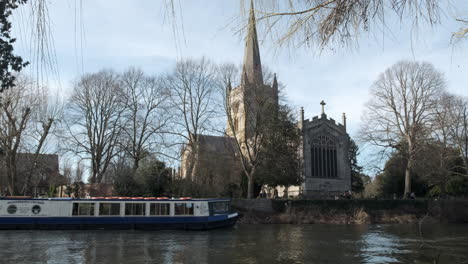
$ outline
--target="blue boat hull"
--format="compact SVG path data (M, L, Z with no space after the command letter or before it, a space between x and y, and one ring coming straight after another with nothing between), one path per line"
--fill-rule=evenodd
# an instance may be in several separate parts
M191 230L204 230L234 226L239 216L228 217L227 215L221 215L219 216L197 217L6 217L0 218L0 229L33 229L56 230L79 229L133 229L156 230L178 229Z

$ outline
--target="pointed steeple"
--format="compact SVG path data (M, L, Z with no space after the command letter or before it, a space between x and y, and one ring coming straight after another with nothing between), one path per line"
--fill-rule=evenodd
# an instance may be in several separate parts
M274 73L274 77L272 85L272 88L276 90L278 89L278 85L276 73Z
M256 23L254 11L253 0L251 0L251 4L248 25L248 31L246 39L246 44L244 54L243 79L246 75L248 83L263 84L263 80L262 71L258 41L256 27Z
M227 95L229 95L229 93L230 93L232 89L231 81L229 78L227 88Z
M247 71L245 66L244 64L243 68L241 80L241 84L244 88L247 85L248 81Z

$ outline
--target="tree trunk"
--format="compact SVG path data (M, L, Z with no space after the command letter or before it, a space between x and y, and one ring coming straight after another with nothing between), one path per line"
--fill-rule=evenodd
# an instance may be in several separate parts
M463 158L465 169L465 173L468 174L468 158L466 157Z
M407 198L408 196L411 192L411 176L412 160L412 155L409 155L408 161L407 164L405 171L405 185L403 198Z
M97 183L98 181L98 175L97 171L93 170L92 173L91 180L90 178L90 183Z
M94 183L101 183L103 182L104 174L101 172L99 172L96 177L96 182Z
M47 137L54 121L55 120L50 118L47 123L47 124L43 126L44 130L39 141L39 143L34 154L33 163L32 161L33 166L33 170L32 168L29 173L24 186L23 187L23 195L26 195L30 188L29 186L31 181L31 179L36 170L36 164L41 151Z
M133 176L134 178L139 167L139 160L135 158L133 162L133 166L132 170Z
M8 155L7 156L7 165L6 163L7 171L8 193L10 196L14 196L16 193L15 194L16 176L16 159L15 155L10 155L12 154Z
M9 176L8 187L8 192L9 196L13 196L15 194L14 191L14 178L11 177L11 175L9 175L10 177Z
M25 183L26 184L24 184L22 192L25 197L29 192L30 190L30 183L33 175L36 171L36 166L38 155L39 154L35 154L34 161L33 159L32 165L33 163L33 167L32 170L31 168Z
M248 179L248 187L247 198L249 199L253 199L254 195L254 178L252 174L251 175L247 175Z

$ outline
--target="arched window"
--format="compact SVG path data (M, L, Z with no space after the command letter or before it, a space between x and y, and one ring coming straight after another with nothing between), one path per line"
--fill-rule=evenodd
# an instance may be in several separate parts
M337 170L337 153L336 142L330 137L326 135L320 135L313 138L311 143L311 157L312 177L323 178L336 178L338 173Z
M233 104L232 107L232 113L233 115L237 115L239 111L240 104L237 102Z
M234 119L234 130L237 131L239 130L238 118L236 116Z

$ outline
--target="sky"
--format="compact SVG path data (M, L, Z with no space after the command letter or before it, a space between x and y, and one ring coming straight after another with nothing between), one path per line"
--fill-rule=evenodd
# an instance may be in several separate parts
M246 19L241 3L247 5L249 1L235 0L176 0L176 28L162 0L49 0L48 5L51 37L59 74L51 75L51 85L67 96L71 91L72 84L81 74L99 71L104 68L122 71L131 66L138 67L150 74L167 73L181 58L199 58L204 56L218 63L230 62L240 65L243 57L243 32L238 33ZM289 103L299 111L299 107L304 107L306 119L320 114L320 101L325 99L327 115L340 121L342 113L346 113L348 130L351 136L356 136L365 102L369 99L369 89L380 73L399 60L428 61L445 74L448 84L447 90L453 93L468 96L468 40L455 45L451 45L451 34L460 28L453 16L466 18L468 14L468 0L453 1L454 9L444 11L442 25L431 27L423 24L415 33L412 27L390 19L385 35L377 31L361 34L356 45L351 48L333 46L319 53L313 48L281 49L259 29L259 35L262 63L278 74L278 80L286 86L284 92ZM26 35L25 10L15 14L14 28L19 29L12 33L18 38L16 49L26 60L31 60L28 33ZM29 71L33 71L35 66L30 64Z

